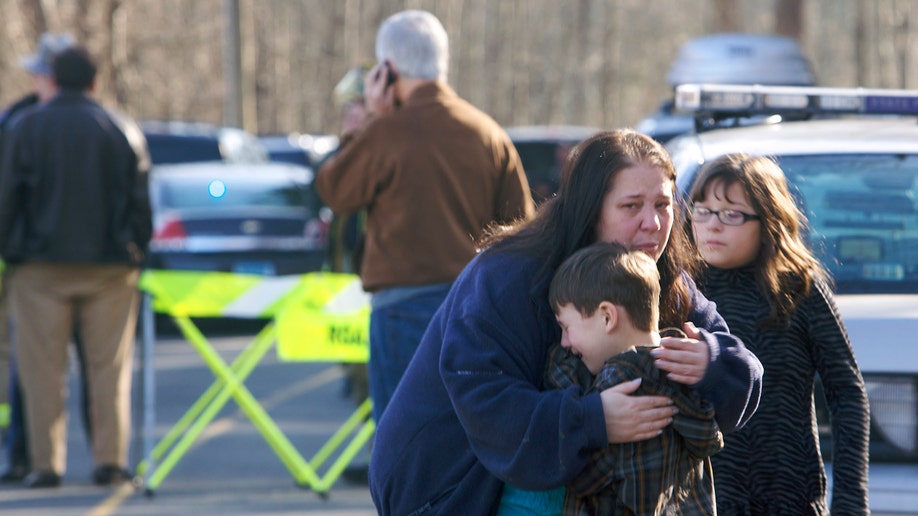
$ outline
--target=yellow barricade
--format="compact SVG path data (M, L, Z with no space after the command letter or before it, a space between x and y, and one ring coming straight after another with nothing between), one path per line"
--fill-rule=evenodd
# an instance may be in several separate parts
M278 358L283 361L323 361L365 363L369 358L369 297L363 292L359 278L348 274L316 274L305 276L283 305L276 317L278 333Z
M370 399L365 400L309 461L304 459L248 390L243 382L270 349L277 343L279 360L287 361L367 362L368 356L369 297L361 290L359 279L355 275L335 273L315 273L293 276L269 277L256 275L203 272L147 270L142 276L140 286L147 295L144 314L145 326L151 326L153 311L170 315L184 336L214 373L216 380L162 439L153 447L146 444L152 431L153 418L145 416L144 445L145 459L138 465L136 483L144 483L148 496L152 494L228 400L232 397L300 485L325 495L346 467L372 436L376 426L370 417ZM231 364L226 364L189 317L273 318ZM152 351L156 334L144 329L144 371L145 409L152 406ZM321 476L318 469L343 447L340 453Z

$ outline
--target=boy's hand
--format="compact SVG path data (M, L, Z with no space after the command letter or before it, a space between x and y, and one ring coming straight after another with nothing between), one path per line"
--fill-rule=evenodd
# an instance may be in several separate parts
M708 346L705 342L700 340L700 333L691 322L686 322L683 328L688 338L677 338L669 337L661 339L661 346L651 352L656 359L656 366L667 372L670 379L686 385L694 385L701 381L706 372L710 358Z

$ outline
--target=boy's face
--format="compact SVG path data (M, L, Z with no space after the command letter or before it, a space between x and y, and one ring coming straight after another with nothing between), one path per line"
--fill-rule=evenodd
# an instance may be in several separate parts
M561 345L583 361L590 371L595 375L601 370L605 361L616 353L610 334L611 329L608 318L601 307L591 315L583 316L573 304L568 303L558 309L556 318L562 330L562 336Z

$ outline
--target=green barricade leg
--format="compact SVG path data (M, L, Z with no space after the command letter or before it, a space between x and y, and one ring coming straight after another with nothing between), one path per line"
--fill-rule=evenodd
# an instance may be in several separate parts
M297 451L231 369L214 350L207 340L187 317L175 317L176 322L183 333L218 379L225 383L220 391L206 407L200 417L193 425L151 475L147 483L147 490L153 492L190 447L198 436L222 408L231 396L236 400L242 410L295 478L298 483L310 486L318 485L320 481L315 472ZM271 347L273 339L266 339L262 349L253 351L246 360L246 364L251 363L250 371Z
M151 456L141 461L136 468L136 474L143 476L152 463L157 463L189 427L215 399L220 393L227 393L225 382L218 376L216 380L207 390L189 409L156 445L151 452ZM256 336L251 345L247 346L232 363L230 367L239 379L245 379L254 369L273 343L275 336L275 327L273 322L265 326ZM190 334L197 334L199 339L206 339L196 329ZM203 423L210 423L210 418Z
M11 420L11 406L7 403L0 403L0 428L8 428L10 424Z

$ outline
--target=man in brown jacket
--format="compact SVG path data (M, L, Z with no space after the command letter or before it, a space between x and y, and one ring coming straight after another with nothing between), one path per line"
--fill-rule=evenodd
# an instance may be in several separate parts
M448 39L442 24L429 12L408 9L384 20L376 39L377 64L365 77L366 104L370 115L366 123L353 133L342 135L342 151L319 170L316 182L318 193L334 212L345 214L367 208L365 248L360 273L364 289L373 293L371 304L369 377L374 419L379 420L433 315L461 270L475 254L475 241L489 224L533 216L534 206L520 159L504 130L493 119L456 95L446 82L448 63Z

